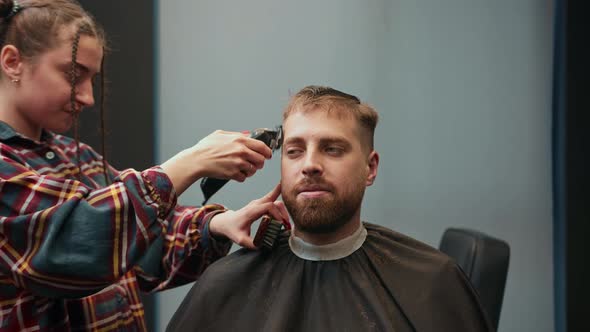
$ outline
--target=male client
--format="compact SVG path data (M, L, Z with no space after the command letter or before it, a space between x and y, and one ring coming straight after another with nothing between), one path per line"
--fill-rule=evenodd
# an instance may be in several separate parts
M457 265L441 252L412 238L380 226L361 221L361 205L366 187L371 186L377 175L379 156L372 144L378 117L376 111L356 97L328 87L308 86L292 97L284 113L284 138L281 161L281 189L284 202L294 222L294 230L280 234L273 251L254 251L242 249L220 260L208 269L190 291L170 322L168 331L449 331L493 331L471 285Z

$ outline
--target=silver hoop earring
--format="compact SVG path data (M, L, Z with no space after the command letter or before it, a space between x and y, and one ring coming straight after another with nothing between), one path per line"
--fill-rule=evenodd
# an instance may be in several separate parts
M16 78L15 78L11 80L11 82L16 84L20 82L20 79Z

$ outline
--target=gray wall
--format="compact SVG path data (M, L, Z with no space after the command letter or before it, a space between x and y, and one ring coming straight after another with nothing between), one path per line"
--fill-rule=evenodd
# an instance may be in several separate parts
M362 214L364 220L379 223L436 246L444 229L451 226L472 227L506 240L511 244L512 256L499 331L553 331L552 238L550 163L552 29L552 1L516 0L425 0L225 1L168 0L159 4L159 68L158 159L162 161L216 129L239 130L273 126L280 123L281 112L290 94L309 84L325 84L356 95L376 106L381 115L375 146L382 156L377 184L368 189ZM279 180L278 154L258 175L242 184L230 183L212 199L235 209L270 190ZM158 328L162 331L190 286L159 294ZM200 204L202 197L197 185L180 198L184 204Z

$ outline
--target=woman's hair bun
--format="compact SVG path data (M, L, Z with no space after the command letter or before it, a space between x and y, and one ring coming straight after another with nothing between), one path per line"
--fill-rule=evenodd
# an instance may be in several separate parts
M0 0L0 19L7 19L11 17L16 13L12 12L15 10L15 5L18 5L12 0Z

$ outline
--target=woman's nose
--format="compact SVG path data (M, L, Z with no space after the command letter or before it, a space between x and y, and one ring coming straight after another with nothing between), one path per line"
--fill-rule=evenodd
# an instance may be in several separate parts
M91 81L89 80L88 80L78 85L77 90L77 100L81 105L85 107L89 107L94 105L94 99L93 86Z

